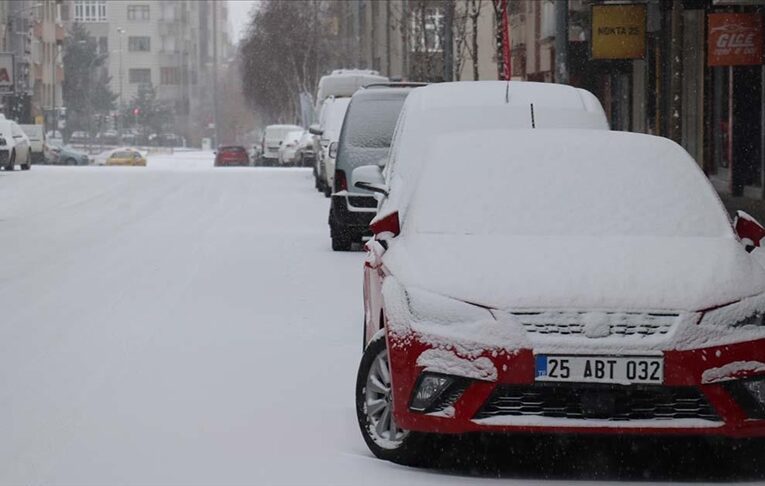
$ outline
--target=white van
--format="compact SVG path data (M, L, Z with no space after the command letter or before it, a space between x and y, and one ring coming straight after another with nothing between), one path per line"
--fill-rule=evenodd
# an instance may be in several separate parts
M371 84L380 83L389 83L389 78L380 75L378 71L372 70L348 69L340 69L332 71L329 75L322 76L319 82L317 91L316 102L317 110L321 108L325 100L330 97L350 97L360 88Z
M330 197L334 183L335 159L336 154L330 152L329 148L332 142L338 142L346 112L348 108L351 98L347 97L340 98L330 97L324 101L321 112L318 134L322 151L320 156L317 161L317 188L324 193L326 197Z
M302 127L295 125L282 124L278 125L271 125L267 126L264 132L262 142L262 156L264 165L277 165L279 156L279 149L284 139L288 133L295 131L303 131Z
M36 124L26 124L22 125L19 125L29 139L30 145L31 162L35 164L39 164L44 162L44 150L45 138L43 126Z

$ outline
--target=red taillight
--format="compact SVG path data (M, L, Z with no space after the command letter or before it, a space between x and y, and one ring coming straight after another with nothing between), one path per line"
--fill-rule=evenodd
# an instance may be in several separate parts
M345 173L343 170L335 170L335 180L334 178L335 185L335 192L343 191L348 189L347 181Z
M398 212L396 211L372 222L370 228L373 234L380 235L383 233L391 233L395 238L400 232L400 226Z

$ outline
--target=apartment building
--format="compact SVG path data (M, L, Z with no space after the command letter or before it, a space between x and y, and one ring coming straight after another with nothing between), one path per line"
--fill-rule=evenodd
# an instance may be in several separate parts
M138 0L67 0L68 23L82 23L97 41L99 53L109 53L106 66L111 79L111 89L118 96L117 103L120 107L129 106L142 84L152 84L159 99L165 101L174 109L176 131L194 145L210 128L206 111L211 110L212 98L213 45L217 50L217 59L221 65L231 57L231 44L228 29L228 15L226 2L213 0L172 0L160 1Z
M33 13L31 57L31 84L32 88L31 111L31 118L36 123L41 124L47 119L47 125L52 127L58 122L57 109L62 106L62 85L64 78L62 59L62 46L65 36L64 26L61 21L61 0L44 0L35 2Z

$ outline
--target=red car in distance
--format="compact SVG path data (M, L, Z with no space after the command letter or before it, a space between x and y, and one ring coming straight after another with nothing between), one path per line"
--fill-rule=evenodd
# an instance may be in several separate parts
M250 166L250 159L246 149L242 146L222 146L216 151L215 164L213 164L217 167L232 166Z

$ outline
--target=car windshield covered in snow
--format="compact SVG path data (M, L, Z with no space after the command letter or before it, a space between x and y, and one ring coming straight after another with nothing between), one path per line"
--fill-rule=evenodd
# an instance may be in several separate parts
M406 222L409 228L422 233L494 234L526 236L705 236L709 237L732 236L730 225L719 199L694 161L677 145L665 139L621 132L538 130L513 132L498 130L449 134L436 139L427 153L423 169L415 189L411 212Z

